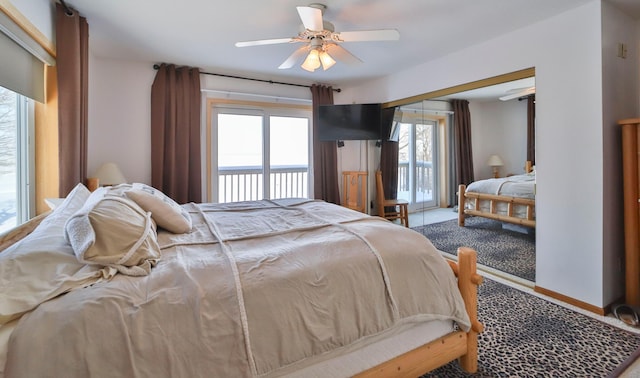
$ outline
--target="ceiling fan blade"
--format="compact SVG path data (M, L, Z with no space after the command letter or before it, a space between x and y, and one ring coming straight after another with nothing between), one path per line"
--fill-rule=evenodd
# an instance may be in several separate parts
M294 51L278 68L281 69L288 69L294 66L300 59L302 57L306 54L308 50L308 46L303 46Z
M305 6L296 7L303 24L306 29L313 31L321 31L324 29L322 15L322 10L318 8L311 7Z
M503 101L507 101L513 99L534 94L536 93L536 89L535 87L532 87L528 88L521 88L517 89L509 90L507 95L500 97L499 100Z
M399 32L394 29L379 29L381 30L357 31L350 31L335 33L340 41L348 42L371 41L399 40L400 36Z
M244 47L253 46L266 45L277 44L294 42L294 38L281 38L277 39L269 39L263 40L247 41L234 43L236 47Z
M344 63L352 65L362 63L362 61L354 55L352 54L341 46L337 44L327 44L325 48L327 53L332 57Z

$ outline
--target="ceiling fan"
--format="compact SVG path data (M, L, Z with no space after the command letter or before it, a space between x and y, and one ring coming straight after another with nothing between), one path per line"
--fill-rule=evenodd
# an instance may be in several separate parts
M502 101L507 101L516 98L518 98L530 95L536 93L536 89L535 86L531 86L533 87L521 88L517 88L509 90L505 93L508 93L498 99Z
M296 50L277 68L282 69L288 69L294 66L303 56L308 55L300 67L311 72L322 66L325 71L336 63L335 59L348 64L355 64L362 63L361 60L342 47L339 43L349 42L399 40L399 32L394 29L385 29L361 31L354 31L336 32L333 23L323 20L323 13L326 8L323 4L314 3L307 6L298 6L297 10L302 23L298 35L288 38L283 38L238 42L234 45L241 47L288 43L305 43Z

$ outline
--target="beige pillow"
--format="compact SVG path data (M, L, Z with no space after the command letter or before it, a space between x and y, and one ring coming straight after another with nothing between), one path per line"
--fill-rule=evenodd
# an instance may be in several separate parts
M158 226L177 234L191 232L192 222L189 213L172 199L159 190L145 184L139 183L133 183L131 189L124 192L126 196L133 200L144 210L151 212L152 217Z
M65 236L71 245L78 260L85 263L113 268L124 274L136 276L147 275L160 258L160 249L158 245L155 227L150 214L142 209L133 201L125 197L116 195L108 195L108 188L100 188L91 194L84 207L71 217L65 226Z

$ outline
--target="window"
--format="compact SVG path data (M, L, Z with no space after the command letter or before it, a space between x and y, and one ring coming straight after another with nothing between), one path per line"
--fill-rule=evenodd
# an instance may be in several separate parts
M309 172L311 109L296 107L281 107L248 105L241 103L235 105L228 104L213 106L210 122L210 139L208 143L210 150L210 197L212 201L221 203L253 200L304 197L309 197Z
M32 134L33 116L33 101L25 97L0 86L0 233L24 222L32 216L33 192L30 184L33 160L33 149L30 140Z

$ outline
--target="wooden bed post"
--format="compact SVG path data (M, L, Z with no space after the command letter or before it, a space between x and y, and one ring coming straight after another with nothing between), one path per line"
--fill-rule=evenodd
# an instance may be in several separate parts
M477 286L481 284L483 278L476 273L476 266L477 258L476 253L473 249L461 246L458 250L458 285L470 319L471 324L471 328L467 334L467 353L459 358L459 362L464 371L471 373L476 373L478 366L478 333L482 332L483 328L483 324L478 321L477 314Z
M465 198L466 185L462 184L460 184L458 188L458 225L462 227L464 227L465 223L465 215L464 210L465 206L465 202L466 196Z

